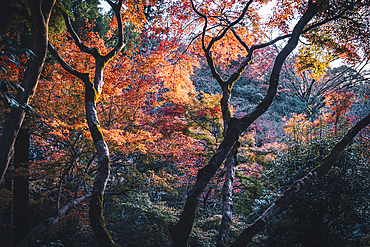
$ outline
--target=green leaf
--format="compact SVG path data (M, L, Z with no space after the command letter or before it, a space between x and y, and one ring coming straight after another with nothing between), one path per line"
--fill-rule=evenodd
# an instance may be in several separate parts
M18 108L19 107L19 103L14 99L7 94L5 94L5 98L7 102L10 107Z

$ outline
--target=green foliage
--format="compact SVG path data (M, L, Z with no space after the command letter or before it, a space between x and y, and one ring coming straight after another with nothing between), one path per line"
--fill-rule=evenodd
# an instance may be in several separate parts
M237 170L235 176L240 179L242 184L244 188L243 187L242 193L237 194L235 198L235 212L239 213L248 214L252 213L255 200L261 197L264 191L263 185L261 183L256 177L243 175L238 171Z
M108 229L112 230L112 237L122 246L171 246L171 242L167 227L170 222L176 220L177 211L173 208L167 206L165 202L152 202L147 194L133 192L126 198L120 198L116 197L111 200L107 206L110 210L106 217L109 222Z
M14 81L8 78L7 74L8 70L17 69L19 65L24 65L24 57L22 60L22 54L26 55L32 59L36 59L35 54L30 50L26 48L21 48L19 43L12 40L8 38L4 38L0 36L0 91L0 99L2 99L5 107L7 108L11 107L25 109L27 112L32 111L32 107L27 104L20 105L14 98L14 92L18 91L24 91L24 88Z
M359 137L341 153L329 173L303 192L299 194L293 202L291 208L285 211L268 225L266 232L267 238L264 242L266 246L361 246L361 241L370 225L368 220L370 210L369 179L370 175L369 152L370 144ZM296 180L305 176L309 171L320 163L322 159L347 130L346 126L342 125L335 128L328 122L324 125L312 129L305 124L307 120L301 120L294 124L286 141L289 148L285 151L280 153L270 171L266 172L272 182L278 189L272 192L279 196ZM301 134L304 129L307 133Z
M6 220L7 213L8 213L11 206L12 198L12 192L5 188L1 188L3 189L0 189L0 217L1 221L0 225L0 229L4 229L10 227L10 221L9 223L7 218Z
M211 215L213 216L200 218L195 221L195 225L192 230L189 241L189 246L204 247L211 247L215 246L219 233L219 229L221 224L222 215L216 214ZM242 231L246 226L246 224L240 221L239 217L234 217L231 223L229 234L229 242L232 242Z

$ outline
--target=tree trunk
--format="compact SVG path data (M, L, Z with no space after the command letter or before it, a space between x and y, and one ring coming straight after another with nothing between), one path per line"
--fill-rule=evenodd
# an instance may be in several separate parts
M48 24L50 17L50 15L56 0L46 0L42 1L29 1L30 11L31 9L31 15L26 17L31 23L31 46L30 48L37 57L28 61L27 66L21 86L24 88L24 92L19 90L15 98L20 105L29 104L35 92L40 75L42 71L47 51L48 37ZM15 141L25 116L25 111L19 108L14 108L4 122L0 143L0 183L3 181L5 173L8 167L8 165L13 154Z
M18 134L15 144L14 161L14 174L13 197L13 225L14 225L12 237L13 237L13 246L15 246L27 235L28 231L28 219L29 197L29 172L28 168L29 164L29 155L30 135L27 130L21 129Z
M236 165L238 165L237 154L240 143L236 142L233 148L230 152L226 160L225 164L226 168L225 181L222 189L223 211L221 224L219 234L219 239L217 243L217 247L227 246L227 242L229 230L231 224L233 211L233 198L232 191L234 182Z
M13 225L12 218L12 202L10 202L9 207L6 209L5 214L6 215L5 222L2 223L5 224L8 226L5 230L3 236L4 236L3 241L3 243L2 243L4 247L12 247L12 223ZM12 170L10 169L8 169L5 176L4 183L5 187L8 191L12 191L12 181L13 183L12 174Z
M325 175L330 169L339 155L339 154L353 139L363 128L370 124L370 114L360 121L353 127L349 130L347 134L339 141L327 156L322 160L321 164L313 169L304 177L294 182L292 186L286 190L280 198L274 203L258 218L248 227L243 231L231 246L232 247L246 247L251 240L254 235L263 229L263 228L270 220L289 206L297 194L298 193L311 185L317 178Z

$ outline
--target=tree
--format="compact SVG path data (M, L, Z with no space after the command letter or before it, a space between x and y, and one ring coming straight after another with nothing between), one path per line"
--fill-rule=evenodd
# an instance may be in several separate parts
M269 223L264 234L268 235L265 241L261 239L261 244L279 246L295 245L314 246L360 246L362 237L367 233L368 221L366 217L369 197L367 196L368 186L367 179L369 170L368 155L369 144L362 136L357 136L339 155L329 172L315 182L315 186L311 186L303 193L298 194L292 202L292 206ZM286 120L285 129L288 134L285 139L286 149L279 153L266 169L271 182L277 190L277 194L283 193L296 179L303 177L307 170L312 169L320 163L321 159L327 155L331 148L345 133L352 121L349 115L349 104L343 107L338 120L338 109L343 106L334 104L330 107L333 112L324 113L314 121L310 120L303 114L295 115L291 118Z
M53 47L51 43L48 44L50 50L52 54L58 61L65 70L74 75L84 82L85 90L85 96L86 118L97 152L97 157L99 161L97 173L95 179L94 186L90 201L90 207L89 211L90 223L101 246L119 245L114 243L106 228L103 217L103 196L106 184L108 179L110 167L109 150L100 127L96 109L96 104L101 94L104 82L103 79L103 72L104 68L109 61L118 54L124 45L123 34L123 28L121 14L122 0L117 3L117 4L107 1L114 11L117 18L118 28L118 41L115 47L106 55L101 55L100 51L96 48L91 48L84 45L74 30L66 13L63 14L67 28L74 41L81 51L89 54L95 58L95 71L94 80L92 81L89 73L82 73L71 67L64 61Z
M240 23L253 1L249 1L241 10L241 14L231 19L227 13L229 6L225 5L216 10L221 12L205 14L198 10L192 1L192 8L204 22L201 38L201 45L213 76L219 83L222 89L223 95L221 103L226 133L223 141L207 165L198 171L196 183L188 193L185 206L179 221L168 226L175 246L187 246L187 240L191 230L199 197L207 184L227 157L231 157L231 152L239 137L256 119L264 113L271 104L276 94L281 69L286 58L297 45L299 36L315 29L352 11L356 6L359 13L362 6L360 2L355 5L329 5L325 2L309 2L308 7L303 8L301 3L296 3L297 11L303 15L295 26L292 33L278 37L270 42L249 46L237 33L234 26ZM268 46L280 40L290 37L287 44L277 56L271 74L269 87L265 97L259 105L250 113L240 118L231 118L229 106L230 91L232 86L246 67L252 60L253 51ZM307 176L293 184L280 199L276 202L240 235L231 246L246 246L253 236L275 215L288 205L296 193L310 184L319 176L325 173L338 153L344 148L361 129L369 123L370 115L353 127L349 133L334 147L332 151L322 162L320 166L315 169ZM247 54L242 63L236 68L234 73L226 80L217 72L212 54L215 50L210 51L216 42L225 38L228 31L232 33L241 46L246 50ZM287 12L281 11L272 18L272 23L278 24L287 33L286 21L291 17ZM221 25L221 27L212 38L208 38L207 32ZM283 1L278 3L288 10L290 3ZM337 8L342 8L339 15L329 11ZM216 19L214 26L209 27L208 23L212 24L212 18ZM316 15L316 20L305 28L305 27ZM223 212L230 215L230 206ZM220 246L226 242L221 235L222 242L219 242ZM230 172L233 166L229 165Z
M48 25L55 2L55 0L46 0L44 1L31 1L28 6L23 2L17 7L10 5L10 9L20 14L31 23L31 42L30 49L35 55L36 59L29 60L28 65L21 84L25 91L19 90L15 98L20 105L29 104L34 94L44 63L47 51L48 37ZM25 111L22 109L12 109L12 110L3 125L2 133L0 143L1 152L0 153L0 182L2 182L10 160L12 156L15 141L19 130L25 116ZM28 7L31 9L29 13ZM3 4L7 4L5 1Z

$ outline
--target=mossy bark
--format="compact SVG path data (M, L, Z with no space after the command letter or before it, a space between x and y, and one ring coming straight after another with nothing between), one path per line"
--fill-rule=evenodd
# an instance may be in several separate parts
M79 48L81 52L87 53L93 56L95 60L95 68L94 81L92 82L89 74L80 72L68 65L59 55L50 42L49 49L52 54L58 61L65 70L81 79L84 83L85 87L85 98L86 120L97 152L98 162L98 166L91 197L89 212L90 221L91 225L99 244L103 247L114 246L119 246L112 239L105 225L103 214L103 196L109 175L110 167L109 149L104 139L99 122L96 108L96 104L101 94L104 83L103 78L103 72L106 64L118 54L124 46L123 37L123 28L120 10L122 6L122 0L116 2L106 1L112 8L117 18L118 28L118 41L116 46L107 54L103 56L98 49L85 46L73 28L67 13L63 13L66 26L75 43Z

